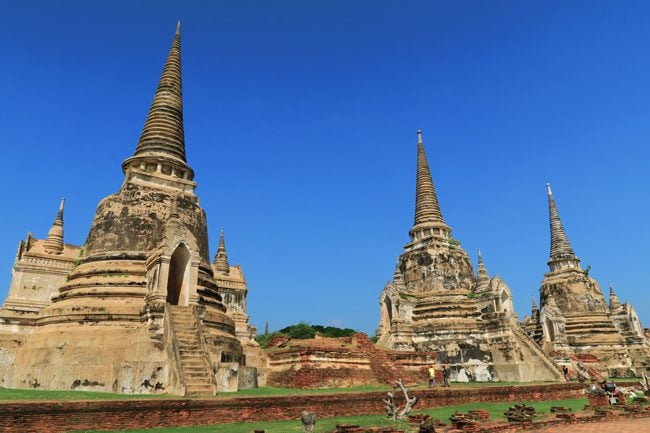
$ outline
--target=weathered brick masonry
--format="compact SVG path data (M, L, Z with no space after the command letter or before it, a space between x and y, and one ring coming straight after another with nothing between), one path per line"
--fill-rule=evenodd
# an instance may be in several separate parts
M32 432L49 433L95 429L108 430L218 424L234 422L268 421L298 419L302 410L314 411L321 418L339 416L377 414L385 411L381 400L385 393L375 392L324 395L214 399L187 399L57 402L20 402L0 403L0 432ZM583 395L583 386L579 384L552 384L548 385L507 386L464 389L438 389L415 390L412 394L420 398L418 409L473 402L540 401L558 399L577 398ZM398 393L398 403L403 397Z

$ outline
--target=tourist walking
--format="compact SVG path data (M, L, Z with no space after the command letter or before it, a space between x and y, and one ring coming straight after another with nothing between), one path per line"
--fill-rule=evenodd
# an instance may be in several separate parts
M568 382L570 381L569 370L566 365L564 366L563 367L563 372L565 381Z
M436 385L436 371L433 364L428 368L429 382L429 387L435 387Z
M443 367L443 371L444 387L449 387L449 369L446 365L444 366Z

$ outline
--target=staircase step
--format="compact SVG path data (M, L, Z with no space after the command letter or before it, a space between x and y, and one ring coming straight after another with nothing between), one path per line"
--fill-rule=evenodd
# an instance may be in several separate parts
M205 359L202 354L188 353L184 353L186 354L181 354L181 360L185 363L195 363L199 362L203 363Z
M211 381L211 377L210 377L205 369L201 370L203 371L191 372L183 372L186 373L185 379L187 383L194 382L205 382L210 383Z
M200 340L196 334L192 333L186 333L188 334L182 333L178 333L176 334L177 340L184 341L195 341L199 342Z
M210 368L205 364L197 364L189 365L183 364L182 368L184 373L184 374L188 374L192 375L198 373L205 374L210 371Z
M180 363L179 367L182 372L184 385L186 392L186 396L212 396L214 393L214 385L212 381L212 368L206 360L203 343L200 337L197 320L191 308L185 307L171 306L169 310L171 317L171 323L180 357Z
M212 386L202 386L197 388L191 387L186 387L186 396L191 396L195 397L200 396L212 396L213 394L213 390Z
M204 357L204 353L201 347L195 348L190 348L179 348L179 353L183 359L183 357L190 358L202 358Z
M197 343L198 344L178 344L179 350L181 354L186 353L191 353L196 352L201 350L201 346Z
M205 377L200 378L196 377L198 378L186 378L185 382L186 386L208 386L212 385L212 384L209 378L205 378Z
M211 390L212 388L212 384L193 384L186 386L186 391L189 390L194 390L192 391L201 390Z

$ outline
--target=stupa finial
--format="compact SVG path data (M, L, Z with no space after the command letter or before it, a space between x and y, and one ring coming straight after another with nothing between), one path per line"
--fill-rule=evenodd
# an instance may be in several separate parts
M52 226L44 243L44 249L47 253L54 254L61 254L64 248L63 231L63 218L65 198L62 198L60 204L58 211Z
M411 237L417 237L417 233L421 233L425 236L430 235L441 238L447 239L451 230L445 223L441 213L435 189L430 172L428 163L423 144L421 130L417 130L418 140L417 168L416 181L416 205L414 223L411 233Z
M621 305L619 300L614 290L613 284L609 281L609 300L610 308L615 308L620 306Z
M564 259L568 259L577 261L577 257L576 257L565 232L559 214L551 189L550 183L547 183L547 189L549 208L549 219L551 240L550 259L551 261L555 261Z
M478 267L477 286L476 291L482 291L487 289L490 280L488 272L482 257L481 251L479 248L478 253Z
M139 140L134 156L156 155L174 159L186 164L183 117L181 61L180 20L176 30L155 95Z

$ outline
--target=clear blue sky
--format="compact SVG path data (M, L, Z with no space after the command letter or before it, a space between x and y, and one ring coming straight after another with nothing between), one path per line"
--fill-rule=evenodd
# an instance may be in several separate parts
M549 240L545 182L551 181L564 224L575 251L604 289L612 281L621 300L632 301L646 326L650 326L649 229L650 3L643 1L233 1L2 2L0 36L3 44L0 80L0 142L2 149L3 208L0 229L0 299L6 297L17 243L31 230L37 238L46 236L61 197L66 196L65 237L69 243L84 243L99 199L117 191L122 183L121 162L134 152L179 17L183 22L182 43L186 144L189 164L196 170L197 192L208 215L211 253L215 253L220 226L225 228L230 263L242 263L249 285L249 313L260 331L268 320L272 330L302 320L318 324L334 324L374 333L379 318L378 297L392 273L413 221L417 130L421 128L444 217L474 261L480 247L491 275L498 274L511 286L519 315L527 314L547 267Z

